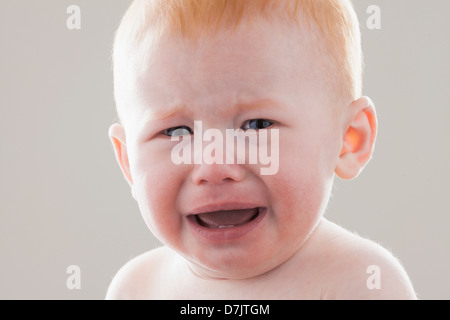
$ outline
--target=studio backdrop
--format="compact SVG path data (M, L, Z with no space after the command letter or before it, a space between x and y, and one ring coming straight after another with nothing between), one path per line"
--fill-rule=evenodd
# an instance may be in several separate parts
M147 228L116 163L107 130L116 119L111 66L112 39L121 19L131 0L0 0L0 299L103 299L111 279L121 266L133 257L160 245ZM411 279L420 299L450 299L450 211L448 202L450 190L450 35L450 0L354 0L354 4L360 21L365 64L363 93L373 99L378 114L379 132L373 158L361 175L354 182L336 179L326 217L342 226L382 245L399 258Z

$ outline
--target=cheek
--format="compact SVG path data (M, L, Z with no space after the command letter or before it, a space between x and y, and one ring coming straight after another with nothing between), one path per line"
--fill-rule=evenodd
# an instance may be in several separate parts
M178 194L185 174L182 166L177 166L173 164L170 158L170 152L166 152L152 148L141 148L130 161L130 166L134 184L133 189L136 196L141 213L148 227L157 238L165 242L170 241L179 232L180 226L180 215L176 212L175 205Z
M280 166L277 174L268 178L271 182L266 182L272 186L273 204L283 209L278 212L286 212L285 216L292 221L299 219L305 222L305 219L314 220L322 215L328 202L334 175L334 170L330 161L328 148L321 145L319 139L290 139L290 136L280 140Z

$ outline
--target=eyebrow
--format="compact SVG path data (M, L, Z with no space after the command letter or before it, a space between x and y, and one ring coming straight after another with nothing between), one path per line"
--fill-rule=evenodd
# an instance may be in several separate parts
M248 103L244 103L238 104L235 107L236 111L242 111L258 109L262 109L271 107L276 106L281 106L281 103L275 101L269 98L265 98L267 99L263 99Z
M247 103L242 103L236 104L233 108L235 112L241 112L249 110L260 109L267 108L273 106L281 106L281 104L276 102L271 99L267 98ZM159 121L164 120L171 117L176 114L188 110L188 107L184 104L178 104L171 108L166 110L156 111L149 114L146 118L146 122L151 121Z

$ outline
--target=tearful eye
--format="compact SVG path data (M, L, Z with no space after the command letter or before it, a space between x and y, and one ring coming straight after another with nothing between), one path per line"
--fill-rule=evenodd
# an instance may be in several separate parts
M243 124L242 129L245 130L251 129L256 130L264 129L272 125L273 123L272 121L265 119L250 119L252 120L248 120Z
M185 126L180 126L176 127L172 127L162 131L162 134L172 137L175 136L180 136L189 135L193 133L193 132L189 127Z

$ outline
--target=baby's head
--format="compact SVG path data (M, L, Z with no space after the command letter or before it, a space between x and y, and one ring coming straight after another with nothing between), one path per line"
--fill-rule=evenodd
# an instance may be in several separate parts
M111 126L110 134L119 164L132 189L146 224L162 242L186 258L193 271L206 277L243 278L261 274L281 264L298 251L317 226L327 206L335 173L346 180L356 177L370 158L376 134L375 112L370 99L361 96L362 59L358 21L350 2L345 0L251 0L135 0L126 14L117 32L114 47L114 73L115 95L120 122ZM208 143L196 144L201 140L212 141L204 135L190 144L190 137L198 134L194 127L194 121L201 121L202 129L224 134L229 129L254 132L260 138L262 132L277 131L265 147L258 144L257 148L276 150L278 167L275 173L263 176L260 169L264 164L251 162L198 162L177 164L173 160L173 150L180 143L170 137L183 135L184 151L191 150L194 158L208 148ZM216 149L214 156L226 158L229 146L223 154Z

